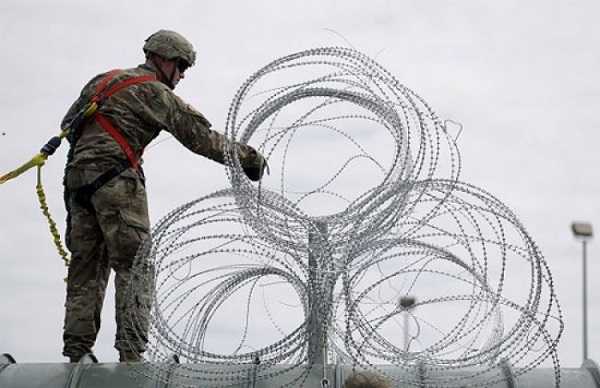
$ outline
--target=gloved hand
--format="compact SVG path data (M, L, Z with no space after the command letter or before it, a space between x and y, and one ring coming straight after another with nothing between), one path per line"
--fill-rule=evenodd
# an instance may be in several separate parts
M264 173L265 169L269 172L268 167L266 160L262 154L254 149L255 155L256 153L254 160L248 164L243 167L243 171L246 175L251 181L257 181L261 179Z

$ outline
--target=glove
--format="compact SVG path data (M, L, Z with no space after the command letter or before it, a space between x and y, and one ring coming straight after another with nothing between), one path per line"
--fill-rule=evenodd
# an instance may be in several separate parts
M256 156L254 160L249 166L243 167L243 171L246 175L251 181L257 181L261 179L264 173L265 169L267 169L267 173L269 172L267 163L263 155L256 151Z

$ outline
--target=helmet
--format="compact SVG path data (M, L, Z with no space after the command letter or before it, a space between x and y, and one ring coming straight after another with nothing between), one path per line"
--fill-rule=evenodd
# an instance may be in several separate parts
M195 65L196 53L193 48L192 44L181 35L176 32L167 30L159 30L147 38L143 47L144 54L153 53L168 59L182 59L187 62L189 66Z

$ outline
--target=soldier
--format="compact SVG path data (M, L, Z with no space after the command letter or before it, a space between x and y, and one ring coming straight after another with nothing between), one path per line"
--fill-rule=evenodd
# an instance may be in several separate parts
M362 371L360 372L356 372L351 375L345 380L344 385L347 388L392 388L392 385L386 380L382 377L376 374L371 372Z
M148 37L143 47L146 61L138 67L101 74L89 81L62 121L62 128L71 130L68 138L70 145L64 180L67 215L66 243L71 253L67 284L63 355L76 363L85 353L91 353L100 327L101 311L110 270L115 271L116 331L115 347L119 352L121 362L140 361L148 340L148 324L152 286L148 281L137 284L131 275L131 269L138 247L149 234L150 226L143 172L140 165L143 149L164 130L193 152L224 164L224 151L235 147L242 167L249 179L255 181L261 178L266 164L262 155L252 147L232 142L223 135L210 129L211 124L203 115L177 96L172 91L185 76L186 69L195 64L196 54L192 46L182 35L172 31L161 30ZM147 296L130 303L126 289L129 285L136 288L136 293ZM128 309L135 309L136 323L122 318Z

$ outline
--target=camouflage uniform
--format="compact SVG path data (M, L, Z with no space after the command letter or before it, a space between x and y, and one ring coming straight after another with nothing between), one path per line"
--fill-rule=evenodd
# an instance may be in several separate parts
M78 198L78 192L105 172L124 160L126 155L120 145L93 119L86 119L69 138L72 147L65 173L65 181L68 215L66 241L72 255L68 274L63 354L74 361L92 350L100 327L101 312L110 269L115 270L116 314L117 329L115 347L122 354L132 353L138 355L144 352L147 340L148 324L152 283L131 279L130 272L137 249L149 233L150 226L145 189L141 175L131 166L99 188L89 199ZM133 151L139 154L163 130L170 132L178 141L193 152L220 163L224 162L223 151L225 147L237 147L242 167L255 173L254 179L262 175L264 160L261 154L249 146L231 143L226 137L210 129L211 124L204 116L172 92L172 86L159 81L151 81L128 86L106 99L98 109L123 135ZM91 80L83 89L79 98L72 106L63 120L63 129L93 97L97 86L107 74L100 74ZM150 61L137 67L121 71L110 80L107 87L133 77L158 74L158 70ZM136 323L123 320L124 311L138 309L142 317ZM140 297L130 307L126 288L130 283Z

